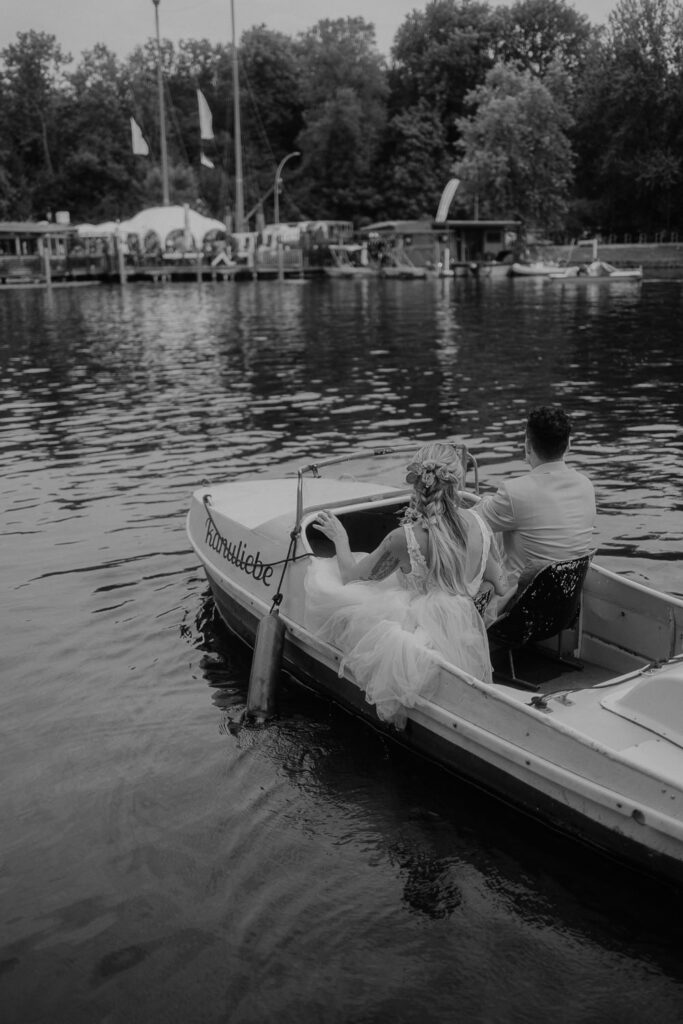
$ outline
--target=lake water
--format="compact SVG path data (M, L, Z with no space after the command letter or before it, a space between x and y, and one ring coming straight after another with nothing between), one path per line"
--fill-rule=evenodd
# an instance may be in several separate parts
M345 714L292 688L283 689L280 719L261 731L235 727L246 698L250 659L213 622L206 584L185 536L184 517L194 487L344 450L358 442L457 435L472 447L487 485L523 467L521 439L526 410L535 403L562 402L576 422L571 460L594 478L600 509L600 561L681 596L683 400L682 293L679 281L581 287L536 281L457 281L297 281L11 291L0 293L2 516L1 778L2 912L0 1002L3 1024L63 1024L189 1022L353 1024L479 1022L634 1024L683 1021L683 906L666 892L545 831L452 777L403 754Z

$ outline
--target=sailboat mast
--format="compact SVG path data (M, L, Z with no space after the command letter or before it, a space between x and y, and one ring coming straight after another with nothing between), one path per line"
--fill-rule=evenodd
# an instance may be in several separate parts
M237 49L235 30L235 21L234 0L231 0L232 52L233 99L234 109L234 136L235 158L235 231L240 232L244 229L244 195L242 157L239 84Z
M159 26L159 6L160 0L153 0L155 8L157 63L157 78L159 105L160 143L162 186L162 204L167 207L170 202L169 196L168 165L165 110L163 86L161 52Z

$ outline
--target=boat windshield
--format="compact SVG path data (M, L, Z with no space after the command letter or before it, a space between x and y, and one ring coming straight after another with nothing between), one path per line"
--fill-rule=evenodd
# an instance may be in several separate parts
M418 444L398 444L389 446L374 448L359 448L347 454L325 458L300 467L299 474L303 476L320 476L349 480L370 481L400 489L406 489L406 466L417 449Z
M298 472L299 484L298 489L299 495L298 522L303 508L303 483L306 477L330 477L336 479L367 481L392 488L399 492L406 493L411 489L406 481L406 468L412 457L420 446L419 442L399 442L386 446L373 448L367 447L357 448L352 452L319 460L299 467ZM469 484L476 493L479 489L478 470L476 461L464 444L448 437L447 441L459 451L465 471L466 482L468 469L474 472Z

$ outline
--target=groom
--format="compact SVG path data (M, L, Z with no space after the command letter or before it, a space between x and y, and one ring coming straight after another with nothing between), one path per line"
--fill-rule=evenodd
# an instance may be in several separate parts
M530 472L502 483L495 494L484 496L477 506L477 511L495 534L500 534L503 561L512 582L548 563L583 556L595 547L594 537L596 512L595 496L593 486L587 477L564 463L569 448L571 423L560 406L541 406L532 410L526 423L525 450Z

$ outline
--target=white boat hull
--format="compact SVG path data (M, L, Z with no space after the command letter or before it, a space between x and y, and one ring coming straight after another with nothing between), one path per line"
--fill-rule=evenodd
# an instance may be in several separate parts
M427 271L425 267L409 266L392 266L390 267L381 267L380 271L380 275L385 278L408 279L424 279L427 275Z
M325 275L332 278L366 278L379 276L374 268L368 267L358 267L350 265L348 266L329 266L324 268Z
M509 272L510 276L525 277L545 277L558 270L557 264L550 264L539 261L526 264L526 263L513 262L509 268Z
M547 276L549 281L570 281L577 284L588 283L608 283L641 281L643 276L642 267L632 268L612 268L606 273L591 272L590 265L582 267L569 267L562 270L553 272Z
M550 824L614 855L683 883L683 702L658 709L658 694L683 693L683 660L675 660L659 670L647 670L648 661L673 659L683 648L683 602L632 583L593 565L585 586L581 651L588 675L595 672L596 685L585 685L579 673L565 674L552 688L570 689L568 697L530 696L529 692L473 679L435 655L439 682L431 698L408 710L407 728L401 732L382 724L347 670L339 674L342 652L314 637L304 626L304 573L311 547L306 525L323 504L349 516L393 510L398 500L392 492L349 481L307 480L298 560L286 568L280 614L286 627L282 666L298 681L342 705L405 745ZM295 479L224 485L212 489L208 512L205 500L207 489L196 492L188 518L188 534L203 565L221 618L246 644L253 644L258 623L269 611L278 588L296 509ZM657 687L652 690L653 720L638 709L639 690L656 679Z

